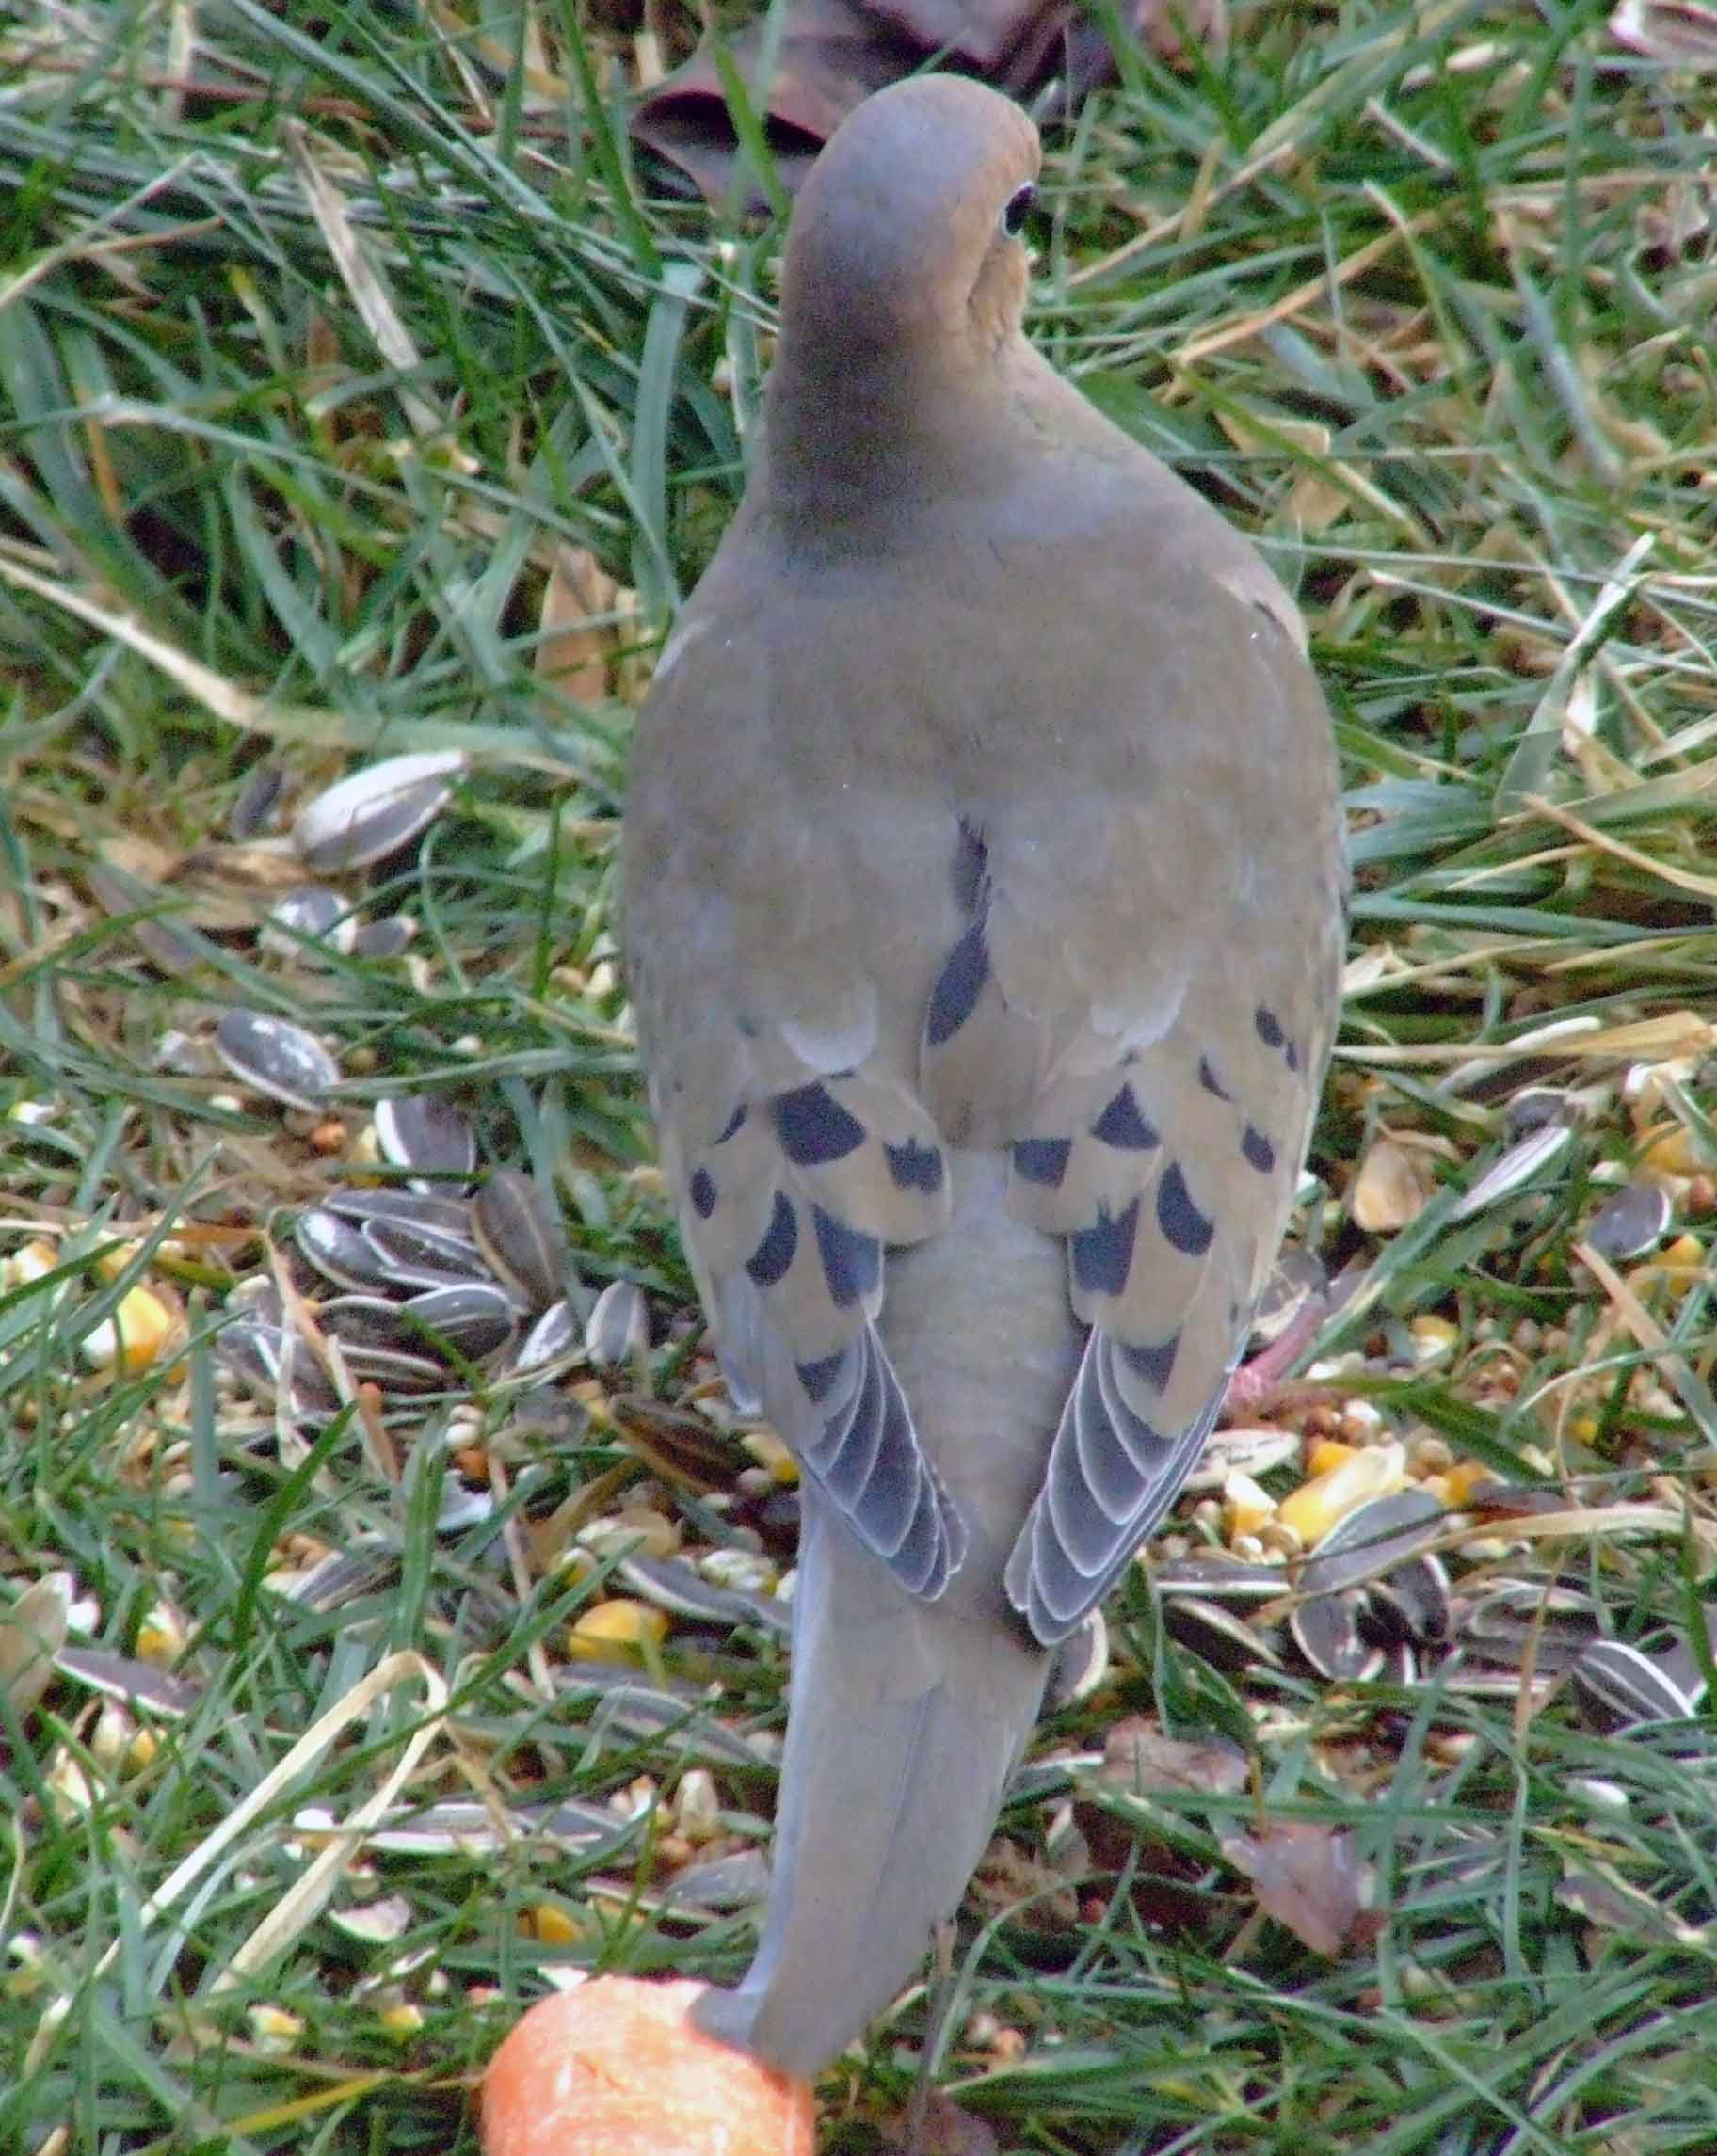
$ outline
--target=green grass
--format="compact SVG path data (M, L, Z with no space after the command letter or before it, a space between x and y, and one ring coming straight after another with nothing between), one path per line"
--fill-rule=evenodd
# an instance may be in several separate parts
M623 40L570 45L570 8L227 5L198 10L193 91L161 9L11 10L0 46L0 1261L45 1235L58 1270L0 1285L0 1592L64 1574L78 1644L145 1662L166 1604L185 1712L111 1705L69 1675L34 1696L22 1623L0 1624L0 2146L71 2151L473 2149L468 2086L548 1968L737 1974L753 1918L664 1911L686 1770L712 1771L735 1854L762 1845L773 1787L696 1700L669 1733L639 1733L570 1685L567 1626L605 1583L556 1562L578 1518L648 1501L700 1549L733 1532L717 1502L747 1461L721 1425L650 1157L611 955L612 847L636 674L736 501L767 346L778 233L650 200L626 158ZM1717 999L1717 251L1705 86L1614 44L1601 6L1385 5L1246 13L1227 56L1179 77L1138 53L1051 151L1033 332L1095 400L1254 530L1306 607L1344 756L1357 877L1355 965L1303 1235L1371 1271L1321 1349L1351 1356L1333 1395L1558 1498L1565 1525L1534 1540L1494 1519L1451 1555L1458 1577L1556 1568L1592 1589L1623 1639L1697 1635L1717 1554L1709 1331ZM1598 1734L1564 1689L1540 1712L1444 1690L1222 1677L1160 1649L1138 1585L1116 1610L1108 1682L1044 1732L1045 1773L1003 1820L1046 1892L1036 1913L987 1903L966 1933L943 2081L1011 2149L1167 2156L1665 2156L1717 2148L1717 1854L1708 1725ZM651 1297L659 1343L619 1375L582 1365L547 1398L489 1388L371 1429L354 1413L309 1446L220 1383L212 1347L236 1273L255 1273L336 1164L301 1127L171 1053L233 1004L308 1019L342 1054L349 1132L386 1090L445 1091L474 1121L485 1157L553 1176L586 1286L630 1279ZM419 923L412 960L306 966L256 943L277 870L224 821L248 775L278 759L302 793L373 755L451 745L473 759L454 806L412 853L346 887ZM1252 1794L1152 1796L1136 1854L1082 1885L1079 1928L1051 1914L1056 1808L1118 1717L1154 1708L1179 1734L1244 1737ZM1347 1832L1374 1877L1368 1935L1334 1960L1261 1919L1219 1844L1265 1808ZM345 1821L377 1798L483 1802L514 1831L425 1854L370 1845L321 1893L307 1811ZM1679 1258L1669 1275L1593 1270L1574 1255L1610 1186L1670 1137ZM917 1997L824 2084L826 2148L861 2152L898 2121L925 2023ZM654 1673L723 1692L737 1726L778 1724L784 1659L765 1638L676 1625ZM1527 1082L1582 1089L1584 1119L1526 1192L1463 1216ZM539 669L545 599L579 548L602 565L599 698L564 695ZM79 1342L142 1280L182 1301L184 1353L118 1381L91 1371ZM1419 1141L1436 1196L1396 1234L1353 1224L1351 1185L1381 1133ZM281 1594L282 1570L354 1544L375 1558L326 1606ZM437 1534L449 1445L490 1476L491 1517ZM546 1811L629 1797L638 1815L619 1845L558 1843ZM520 95L505 72L527 30L554 79ZM1147 1921L1160 1873L1196 1905L1165 1928ZM115 1278L85 1262L115 1240L134 1253ZM382 1904L385 1940L335 1921ZM1551 1019L1587 1030L1510 1052Z

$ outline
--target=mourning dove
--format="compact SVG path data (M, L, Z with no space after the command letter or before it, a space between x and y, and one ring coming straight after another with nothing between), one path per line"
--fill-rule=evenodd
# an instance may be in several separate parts
M858 2036L913 1974L935 1925L956 1909L1040 1708L1051 1651L1084 1621L1179 1493L1216 1415L1292 1200L1337 1012L1345 877L1330 729L1296 610L1247 540L1057 377L1021 335L1037 136L1021 111L978 85L944 76L899 84L858 106L818 158L792 217L762 447L740 509L666 650L638 724L624 839L625 950L666 1176L734 1400L767 1416L798 1460L804 1509L771 1893L759 1951L738 1990L705 1994L701 2025L787 2071L811 2073Z

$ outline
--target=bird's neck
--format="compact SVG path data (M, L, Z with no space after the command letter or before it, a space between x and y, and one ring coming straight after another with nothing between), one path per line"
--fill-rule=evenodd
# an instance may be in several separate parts
M862 351L802 360L784 343L771 376L764 407L765 497L771 519L792 539L824 544L832 534L851 543L866 531L887 529L935 504L972 498L1006 485L1020 445L1007 416L1008 397L1004 373L926 364L923 354Z

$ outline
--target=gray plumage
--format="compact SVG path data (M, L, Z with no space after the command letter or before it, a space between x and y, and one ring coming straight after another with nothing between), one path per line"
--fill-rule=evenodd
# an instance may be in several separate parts
M1036 136L1019 110L973 84L927 77L869 100L830 141L794 209L762 451L742 507L667 648L638 727L625 837L625 947L666 1173L733 1393L762 1409L801 1461L804 1525L772 1896L758 1956L740 1990L703 2002L703 2025L792 2071L812 2071L862 2030L913 1972L934 1923L955 1908L1039 1708L1049 1649L1081 1624L1177 1495L1213 1420L1290 1207L1337 1012L1343 867L1329 727L1294 608L1247 541L1054 375L1020 335L1026 259L1003 213L1037 169Z

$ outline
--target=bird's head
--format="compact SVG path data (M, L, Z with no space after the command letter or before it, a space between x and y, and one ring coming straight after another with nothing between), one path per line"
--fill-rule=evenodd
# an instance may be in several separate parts
M984 363L1020 331L1029 271L1021 233L1041 160L1036 130L1018 105L975 83L953 76L928 76L902 82L870 98L849 116L827 143L802 189L790 227L783 276L783 345L795 359L835 368L891 355L911 366L960 373Z

